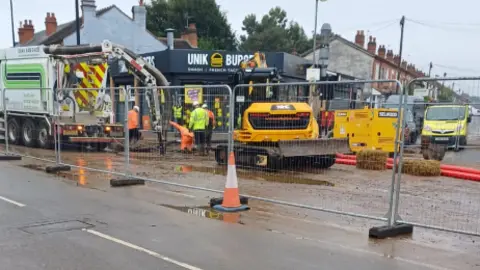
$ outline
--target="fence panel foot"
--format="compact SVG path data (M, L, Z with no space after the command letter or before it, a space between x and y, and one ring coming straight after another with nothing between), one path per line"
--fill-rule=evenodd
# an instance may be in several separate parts
M408 224L396 224L392 226L387 225L376 227L374 227L370 228L369 233L369 237L371 238L382 239L392 237L396 237L398 236L412 234L413 232L413 226Z
M0 157L0 161L15 161L22 160L22 157L18 155L6 154L1 154Z
M119 178L117 179L111 179L110 182L111 187L121 187L126 186L141 185L145 185L145 181L141 179L131 178Z
M71 167L67 165L57 165L53 166L47 166L45 169L46 172L52 174L54 174L58 172L66 171L70 171L71 169Z

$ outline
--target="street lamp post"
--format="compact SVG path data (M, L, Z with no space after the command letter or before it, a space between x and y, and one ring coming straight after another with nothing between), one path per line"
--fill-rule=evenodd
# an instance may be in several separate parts
M316 47L317 33L318 15L318 1L325 2L328 0L314 0L316 1L315 6L315 17L314 21L315 21L314 27L313 40L313 44L312 59L313 67L316 68L317 61L316 56Z
M14 1L10 0L10 7L11 23L11 30L13 47L15 47L16 43L15 38L15 34L14 21L13 6L13 2Z
M325 78L327 75L327 69L329 62L329 56L330 52L329 48L330 42L330 38L332 33L332 29L330 25L331 24L326 23L324 24L323 24L321 28L320 43L319 57L320 78Z

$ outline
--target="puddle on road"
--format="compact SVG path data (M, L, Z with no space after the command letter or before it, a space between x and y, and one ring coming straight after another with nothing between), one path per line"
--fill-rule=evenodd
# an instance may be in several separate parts
M214 210L207 206L199 206L193 207L183 206L177 206L165 204L159 204L162 206L179 211L193 215L203 218L217 220L229 223L236 223L244 225L244 223L240 220L241 214L239 213L224 213L218 212Z
M251 180L256 180L281 183L294 184L316 185L325 186L334 186L334 184L330 182L323 180L318 180L306 178L296 177L290 174L286 174L272 173L266 174L262 172L248 171L237 170L237 174L239 177ZM175 171L185 173L197 172L208 173L219 175L227 175L227 168L218 166L216 167L203 167L187 165L180 165L175 167Z

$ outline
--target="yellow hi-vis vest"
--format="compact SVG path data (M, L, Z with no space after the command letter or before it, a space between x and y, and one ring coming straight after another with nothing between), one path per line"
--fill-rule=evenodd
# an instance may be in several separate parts
M183 118L182 117L182 106L173 106L173 110L174 118L179 119Z
M202 108L197 108L191 113L189 125L189 129L198 130L205 130L208 124L208 115L207 111Z

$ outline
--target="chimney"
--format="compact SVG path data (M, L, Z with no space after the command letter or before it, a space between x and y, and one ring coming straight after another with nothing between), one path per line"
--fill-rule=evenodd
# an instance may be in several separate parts
M401 66L403 69L407 69L407 66L408 64L404 59L401 64Z
M393 61L396 65L399 65L400 63L400 56L399 55L395 55Z
M386 58L385 57L386 50L384 45L380 45L378 51L378 56L382 58Z
M83 32L86 33L93 32L95 27L98 27L95 22L96 18L96 8L95 1L93 0L82 0L81 2L83 25ZM87 43L90 41L85 40L84 36L83 38L82 36L82 43ZM89 35L84 35L85 37Z
M197 33L196 24L194 23L190 23L188 27L184 32L181 37L183 39L189 41L189 42L194 48L198 48L198 37Z
M394 57L393 52L392 50L388 50L386 56L387 60L392 62L394 61Z
M132 8L132 12L133 20L140 28L145 29L146 29L146 12L147 14L146 8L142 0L140 0L138 6L133 6Z
M367 48L368 52L372 53L370 54L375 54L376 50L376 38L371 36L369 38L369 43L368 41Z
M47 13L47 15L45 19L45 28L46 28L45 32L47 36L49 36L57 31L57 21L54 13Z
M355 37L355 44L363 48L364 48L365 44L365 37L364 32L363 30L359 30L358 32L357 30L357 33Z
M412 73L416 72L415 71L415 66L413 64L409 64L407 67L407 71L411 72Z
M167 35L167 43L168 49L173 50L174 48L174 29L170 28L168 29L166 29Z
M22 22L20 22L20 26L18 30L19 40L19 44L23 45L30 41L34 36L34 27L31 20L24 20L23 24L22 26Z
M24 38L24 31L25 33L23 26L23 22L21 21L19 22L18 35L18 43L21 44L25 43Z

